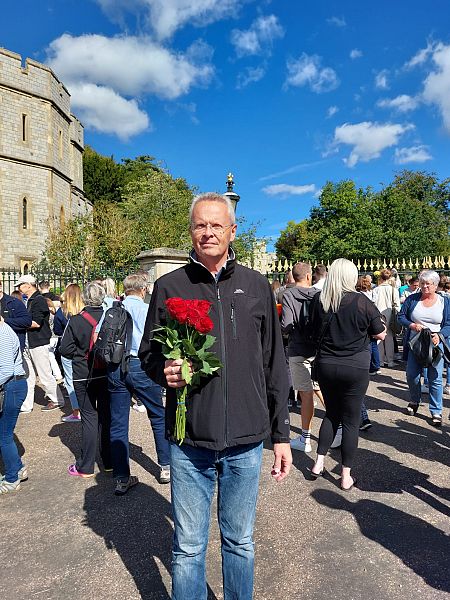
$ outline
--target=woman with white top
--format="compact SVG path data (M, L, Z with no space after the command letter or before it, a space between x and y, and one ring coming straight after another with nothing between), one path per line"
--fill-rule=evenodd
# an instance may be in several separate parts
M450 298L442 296L436 292L439 282L439 276L437 272L425 269L420 275L419 281L420 293L413 294L405 300L399 318L400 322L410 330L410 337L426 327L431 331L433 344L437 346L440 342L439 333L446 339L450 336ZM442 377L444 359L442 358L436 366L428 365L429 406L432 424L438 428L442 423L442 396L443 392ZM413 352L409 352L406 372L408 385L410 393L410 402L407 408L408 415L416 415L421 399L421 392L420 379L422 368L418 363Z
M387 331L385 339L379 342L380 363L385 366L394 367L394 335L389 326L393 306L398 312L400 309L400 301L398 289L395 286L395 282L389 269L383 269L380 274L378 287L373 291L373 300L375 305L384 317L387 325Z

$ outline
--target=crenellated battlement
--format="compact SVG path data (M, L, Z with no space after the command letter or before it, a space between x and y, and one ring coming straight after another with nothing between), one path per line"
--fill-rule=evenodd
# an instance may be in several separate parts
M0 87L2 86L13 89L48 100L58 107L58 109L70 118L70 95L67 89L54 73L49 67L32 59L26 58L24 63L21 56L4 48L0 48Z

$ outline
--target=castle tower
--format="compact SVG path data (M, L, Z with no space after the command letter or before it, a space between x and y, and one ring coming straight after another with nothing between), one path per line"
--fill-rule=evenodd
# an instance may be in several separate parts
M24 269L39 258L44 247L49 227L58 226L71 217L87 213L92 207L83 194L82 156L84 145L82 125L70 111L70 94L49 67L27 58L23 67L20 55L0 48L0 269L14 267Z

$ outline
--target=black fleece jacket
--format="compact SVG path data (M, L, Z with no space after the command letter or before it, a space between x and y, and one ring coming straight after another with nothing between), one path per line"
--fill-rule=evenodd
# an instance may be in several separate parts
M161 352L161 345L151 338L154 328L166 322L165 300L171 297L180 297L186 299L204 299L212 302L210 316L215 325L211 334L217 338L211 351L215 352L224 366L208 378L202 378L200 385L188 397L185 443L219 451L227 447L259 442L271 435L273 442L289 442L288 382L281 333L272 291L267 278L229 259L217 282L212 274L200 263L192 258L189 264L160 278L155 283L139 353L143 369L153 381L167 388L167 383L163 372L165 359ZM176 406L176 391L168 387L166 409L166 436L173 440Z
M28 330L28 344L30 349L46 345L48 345L51 337L51 331L49 322L50 314L46 299L36 290L28 299L26 308L31 315L33 321L35 321L40 327Z
M94 376L105 375L104 371L94 373L86 358L89 348L92 331L92 325L80 314L71 317L65 329L60 343L59 350L62 356L72 360L73 368L73 381L82 381ZM103 314L103 307L86 306L84 310L90 314L95 320L98 323Z

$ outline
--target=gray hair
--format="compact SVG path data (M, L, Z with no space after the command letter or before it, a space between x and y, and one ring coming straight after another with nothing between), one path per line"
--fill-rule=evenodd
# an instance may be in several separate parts
M203 201L212 202L220 202L226 206L229 214L231 224L235 224L236 219L235 216L235 212L232 204L229 198L225 196L215 192L208 192L195 196L193 199L189 211L189 218L192 223L192 216L194 208L196 204Z
M358 278L358 269L354 263L344 258L339 258L332 263L328 271L328 275L325 281L323 289L320 295L320 301L326 313L331 309L333 312L337 312L343 297L346 292L354 292Z
M439 285L440 279L439 275L436 271L432 270L423 270L419 275L419 282L425 282L430 283L430 282L436 285Z
M102 306L103 301L105 297L105 290L102 286L95 282L87 283L83 290L82 297L84 302L86 306L93 306L97 307Z
M148 285L148 280L147 276L141 273L137 273L135 274L131 274L126 277L123 282L124 290L125 295L129 295L135 292L139 292L143 289L146 289Z

